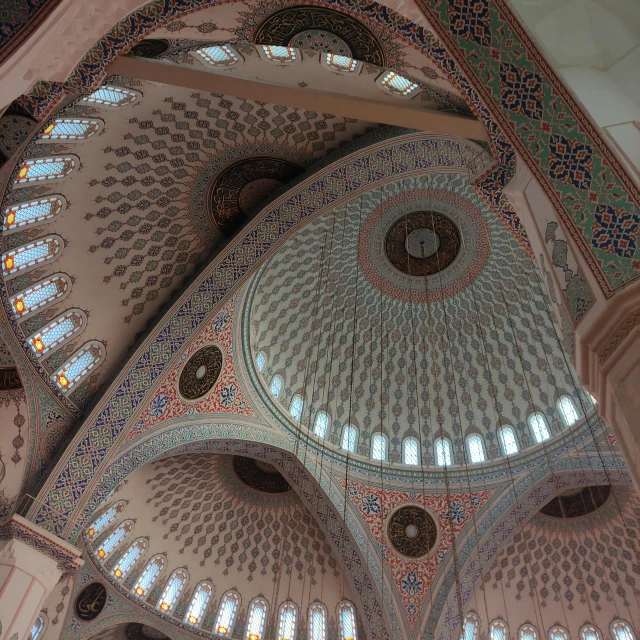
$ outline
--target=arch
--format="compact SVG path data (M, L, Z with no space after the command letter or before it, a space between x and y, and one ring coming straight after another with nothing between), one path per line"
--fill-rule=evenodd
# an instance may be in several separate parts
M295 394L292 399L289 408L289 412L292 418L297 421L301 419L304 407L304 401L303 397L299 394Z
M528 623L521 626L519 632L518 636L518 640L538 640L538 633L536 627Z
M341 448L346 451L348 451L353 454L355 451L357 440L357 428L351 424L347 424L343 427L343 431L341 441Z
M434 449L436 465L441 467L450 466L453 464L453 458L451 442L447 437L439 437L434 442Z
M610 626L610 630L613 640L636 640L636 637L632 627L629 623L622 619L615 619Z
M259 372L263 372L265 365L266 367L267 359L265 354L263 351L259 351L256 357L256 366Z
M214 586L208 581L202 581L196 588L193 595L188 609L185 615L184 621L188 624L197 627L202 623L207 608L214 592Z
M56 274L48 278L39 282L23 291L19 292L10 298L10 303L15 314L19 318L28 314L66 296L70 291L70 279L64 274Z
M340 640L357 640L357 629L355 608L351 602L345 600L338 605L338 613L340 636Z
M278 399L284 387L284 380L279 374L275 374L272 378L271 382L269 386L269 390L274 398Z
M509 640L508 628L505 622L501 619L497 619L492 621L489 628L489 640Z
M53 122L46 127L40 139L43 141L54 140L64 140L68 142L83 140L95 135L103 126L103 122L96 119L68 118L56 118Z
M549 640L570 640L570 636L567 630L563 627L559 625L554 625L556 626L551 627L549 631Z
M517 438L514 428L510 425L503 425L499 431L499 436L503 455L508 456L518 454L519 448Z
M105 356L103 345L99 342L95 341L91 341L86 343L77 351L75 355L62 366L56 372L52 377L59 389L66 392L87 376L90 372L102 362Z
M80 309L72 309L59 316L46 325L37 332L28 338L28 342L36 356L40 357L48 353L53 349L57 347L82 330L86 322L86 315Z
M109 107L120 107L131 103L137 100L140 94L132 89L105 84L87 96L82 98L82 102L86 102Z
M58 256L64 245L64 241L58 236L50 236L5 252L2 257L3 275L6 277L14 274L18 272L46 262L50 262Z
M387 459L388 440L386 435L378 432L377 432L372 435L371 442L371 459L378 461L386 461Z
M403 454L402 456L403 464L412 466L416 466L420 464L420 444L416 437L408 437L403 440Z
M129 535L134 530L134 522L131 520L125 520L108 535L96 549L95 554L98 559L103 561L109 557Z
M38 640L42 634L44 630L45 626L45 621L44 616L41 614L36 617L36 618L31 628L30 634L31 640Z
M14 183L15 187L35 182L59 179L63 178L71 173L79 163L79 159L75 156L68 155L66 156L61 156L30 159L26 160L19 165L18 173Z
M602 634L599 629L595 626L591 624L584 624L580 629L579 636L580 640L603 640Z
M572 427L579 419L579 414L575 403L572 397L566 394L564 394L558 398L556 405L558 413L560 416L563 423L566 427Z
M486 457L483 439L481 435L477 433L475 433L468 436L466 440L466 444L470 462L473 464L479 464L486 461Z
M148 543L146 538L141 537L134 541L120 557L111 573L118 580L124 579L135 565L147 549Z
M40 198L9 206L4 210L4 219L3 230L9 231L36 223L41 222L49 221L56 217L59 213L65 209L67 202L65 198L59 194L55 194Z
M195 53L208 64L218 67L228 67L237 64L242 61L242 56L238 53L236 49L227 44L222 44L204 47L195 50Z
M317 412L314 422L313 431L316 436L321 439L325 438L330 424L330 420L329 416L326 412L321 410Z
M308 622L309 628L308 640L326 640L327 620L327 614L325 606L322 603L316 602L309 606Z
M87 530L87 536L90 540L103 531L124 508L126 504L125 501L120 501L112 505L90 524Z
M268 610L268 606L267 601L263 598L259 597L252 600L249 606L245 636L245 640L263 640L263 636Z
M527 420L535 442L539 444L550 439L550 435L547 421L545 415L541 412L535 412L530 414Z
M169 614L173 612L179 598L187 584L189 577L188 571L182 567L173 571L168 580L157 603L156 608L165 613Z
M298 612L297 607L293 601L287 599L280 607L278 619L278 631L276 637L280 640L295 640L296 635L297 619Z
M232 632L240 602L240 595L235 591L232 590L225 593L222 597L215 625L215 633L224 637L230 636Z
M461 636L461 640L477 640L478 635L479 623L478 616L473 612L469 612L466 616L463 624Z
M157 554L147 563L132 589L132 593L139 598L144 598L155 584L158 578L166 566L166 557L161 554Z

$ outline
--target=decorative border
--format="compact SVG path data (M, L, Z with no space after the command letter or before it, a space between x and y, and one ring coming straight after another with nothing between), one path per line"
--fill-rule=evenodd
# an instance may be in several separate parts
M597 355L599 364L604 365L607 360L616 350L629 334L633 331L635 327L640 326L640 309L638 309L620 323L608 340L598 351Z

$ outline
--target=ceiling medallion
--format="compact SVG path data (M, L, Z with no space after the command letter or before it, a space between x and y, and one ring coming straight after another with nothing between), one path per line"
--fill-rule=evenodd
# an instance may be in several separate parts
M581 489L570 491L554 498L541 508L540 512L548 516L556 518L574 518L586 515L595 511L602 506L607 500L611 492L611 487L608 485L600 486L588 486Z
M208 346L199 350L191 356L185 365L180 376L179 383L179 392L186 400L195 400L201 398L212 389L219 377L222 368L223 358L221 350L216 346Z
M437 538L437 530L435 522L428 512L418 506L405 506L397 510L390 518L387 529L390 542L397 551L406 557L417 558L424 556L434 548Z
M262 461L247 457L241 456L233 456L233 467L236 474L241 481L252 489L263 492L272 494L285 493L289 490L289 485L287 481L274 466Z
M75 614L78 619L82 621L90 621L95 619L102 611L106 603L107 597L107 592L103 584L95 582L88 585L81 591L76 600L75 607Z

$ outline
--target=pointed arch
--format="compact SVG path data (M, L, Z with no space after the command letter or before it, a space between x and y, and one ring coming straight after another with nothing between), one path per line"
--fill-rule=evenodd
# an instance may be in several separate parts
M486 461L485 449L481 434L475 433L468 436L466 440L466 444L469 457L469 461L473 464L479 464Z
M533 436L536 443L539 444L550 439L550 434L546 417L543 413L538 411L530 414L527 420Z
M53 122L46 127L41 137L41 141L56 140L64 140L68 142L83 140L95 135L105 124L100 120L94 119L70 118L56 118Z
M115 518L123 510L126 505L125 501L118 501L106 510L91 523L87 530L87 537L91 539L103 531Z
M41 239L5 252L2 257L3 276L7 277L18 272L46 262L50 262L58 257L64 245L64 241L58 236L51 236Z
M140 598L144 598L149 592L166 566L166 560L165 556L161 554L156 554L147 564L143 570L132 590L133 594Z
M86 323L86 315L80 309L72 309L57 317L37 332L28 338L28 342L36 356L40 357L48 353L81 331L84 327Z
M129 535L134 530L134 522L131 520L125 520L109 534L97 548L95 554L98 559L103 561L111 555Z
M557 410L562 420L563 424L567 427L573 426L579 419L579 414L575 402L571 396L566 394L559 397L556 404Z
M293 601L288 600L281 605L278 618L278 631L276 637L280 640L295 640L297 623L298 612L297 607Z
M451 443L449 439L445 437L441 437L434 440L435 461L437 466L443 467L447 466L448 467L453 464L453 456Z
M64 274L59 273L39 282L23 291L16 294L10 298L10 302L16 316L19 318L50 304L56 300L60 300L70 292L71 286L70 279Z
M511 425L503 425L499 431L499 436L503 455L508 456L518 454L519 448L517 438L515 431Z
M188 624L197 627L202 623L207 608L214 592L214 588L210 581L203 581L197 585L194 592L188 609L185 615L184 621Z
M308 640L326 640L327 620L327 614L325 606L322 603L316 602L309 607L309 631Z
M479 620L477 615L473 612L469 612L465 617L462 630L461 640L477 640L478 636L479 626Z
M412 466L416 466L420 464L420 444L416 437L408 437L403 440L402 449L403 447L402 456L403 464Z
M519 632L518 636L518 640L538 640L538 632L535 626L528 623L521 626Z
M342 435L341 444L341 448L346 451L353 453L355 452L357 439L357 428L350 424L344 426Z
M586 624L581 627L579 634L580 640L603 640L603 636L599 629L592 624Z
M314 421L313 432L318 438L323 439L326 437L330 423L330 419L328 414L324 411L321 410L316 413L316 416Z
M91 103L109 107L121 107L136 101L140 95L137 91L127 88L107 84L94 91L90 94L82 98L82 102Z
M67 391L83 379L104 360L105 354L103 345L99 342L95 341L91 341L82 346L80 350L60 368L56 372L52 377L59 388L63 391Z
M245 640L263 640L264 631L268 610L268 604L264 598L258 597L251 601L248 613Z
M304 401L303 397L299 394L295 394L292 399L290 405L289 412L292 418L297 421L301 419L304 407Z
M356 620L355 607L351 602L345 600L340 603L338 607L338 614L340 634L340 640L357 640Z
M635 634L630 624L624 620L620 619L616 619L611 623L610 628L611 633L613 640L636 640Z
M189 574L185 568L180 568L173 571L168 580L158 601L157 608L164 613L171 613L175 607L179 598L184 590L189 579Z
M509 640L508 628L505 622L501 619L496 619L490 624L489 631L489 640Z
M112 571L112 575L118 580L122 580L131 570L147 549L148 543L146 538L141 537L134 541L126 550L119 559Z
M4 219L3 230L9 231L36 223L49 221L56 217L59 213L65 209L67 202L65 198L59 194L55 194L21 203L12 205L6 208L4 212Z
M377 432L372 435L371 442L371 459L378 461L386 461L387 459L388 440L386 435L382 433Z
M29 159L24 161L19 167L17 176L14 182L15 187L35 182L52 180L63 178L71 173L80 164L79 159L75 156L67 155L63 156Z
M235 591L228 591L222 597L215 625L215 633L221 636L226 637L230 636L232 632L240 602L240 595Z

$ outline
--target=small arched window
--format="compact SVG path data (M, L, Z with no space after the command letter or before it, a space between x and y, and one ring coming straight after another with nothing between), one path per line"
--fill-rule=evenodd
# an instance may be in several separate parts
M309 609L309 640L326 640L326 611L324 606L319 603L313 603Z
M208 63L217 66L227 67L235 64L240 61L240 57L236 51L228 45L224 44L225 45L219 45L204 47L197 50L195 52Z
M138 579L132 590L135 595L141 598L145 597L156 582L160 574L163 570L166 564L166 558L162 555L156 555L148 562Z
M236 592L230 591L223 596L220 606L215 627L215 631L218 635L227 637L231 635L240 600L239 596Z
M410 465L414 466L418 465L420 461L419 450L420 449L418 440L412 437L404 438L403 445L403 463L406 465Z
M119 107L134 102L138 96L136 92L125 88L108 85L104 85L81 100L85 102L108 106Z
M325 65L333 69L344 72L354 72L358 70L358 61L353 58L347 56L331 53L323 53L324 60L323 61Z
M5 209L3 230L10 230L37 222L42 222L53 219L56 216L63 210L66 200L57 195L52 195L43 198L13 205Z
M561 626L553 626L549 631L549 640L571 640L568 631Z
M98 547L95 555L101 560L106 559L126 538L131 532L133 530L134 524L132 520L126 520L117 527Z
M58 254L62 247L62 240L58 237L48 237L11 250L3 254L3 275L7 276L22 270L54 259Z
M274 398L278 399L281 393L284 386L284 382L283 378L279 375L274 375L271 381L269 389Z
M185 615L184 621L190 625L197 626L202 622L205 612L213 594L213 587L210 582L204 581L199 584L195 590L189 607Z
M451 444L449 440L445 438L437 438L434 443L435 447L435 453L436 465L443 467L452 465L452 455Z
M499 433L503 454L506 456L513 455L517 453L519 449L514 429L510 425L506 425L501 428Z
M44 140L55 139L71 141L85 139L94 135L100 128L100 123L96 120L73 118L56 118L54 122L47 126L41 138Z
M574 400L569 395L562 395L557 402L557 408L560 415L565 426L570 427L578 421L579 417Z
M382 87L390 93L406 97L414 94L419 87L418 84L400 75L393 71L388 71L382 75L378 81Z
M70 174L76 165L76 161L75 157L51 157L49 158L32 159L24 161L19 169L15 184L25 184L38 181L42 181L62 178Z
M378 461L386 461L387 457L387 439L385 435L380 433L374 433L372 437L371 444L371 459Z
M594 625L588 624L584 624L580 630L580 640L602 640L602 635L598 629Z
M290 415L295 419L293 420L299 421L302 415L303 410L304 406L304 401L301 395L297 394L293 396L289 409Z
M485 461L485 455L482 437L478 434L473 434L467 437L467 446L470 462L473 464L478 464Z
M478 629L479 625L477 616L473 613L469 613L465 618L464 622L461 636L461 640L477 640L478 634Z
M271 60L279 62L292 62L298 60L297 50L294 47L267 45L261 45L267 60Z
M89 527L87 531L87 535L89 538L93 538L107 527L113 520L124 508L126 504L125 501L121 501L114 504L97 518Z
M320 439L324 439L326 436L330 421L327 413L323 411L318 411L315 418L313 430L315 435Z
M626 621L619 619L613 621L610 627L611 634L614 640L636 640L636 637L632 628Z
M256 365L259 372L263 371L267 362L266 355L262 351L257 354L256 359Z
M287 601L280 606L278 633L276 637L280 640L295 640L297 617L297 606L291 601Z
M147 549L147 540L144 538L139 538L131 544L118 561L112 572L113 576L118 580L120 580L126 576Z
M188 572L184 569L176 569L169 578L160 597L157 608L166 613L171 613L174 608L188 581Z
M339 604L338 612L340 631L340 640L357 640L356 629L356 621L355 610L353 606L350 602L344 601Z
M38 639L42 633L45 624L43 616L39 615L36 619L31 629L31 640L38 640Z
M244 640L263 640L263 636L264 628L267 616L267 604L265 600L261 598L255 598L252 602L249 609L246 635Z
M520 628L519 635L519 640L538 640L538 636L537 629L533 625L529 624L525 624Z
M342 435L341 448L352 453L356 451L355 450L357 439L357 429L353 426L348 424L344 426Z
M42 356L81 330L84 323L84 314L78 311L73 310L67 312L55 319L35 334L29 340L32 349L37 356Z
M10 300L15 313L19 317L46 305L64 296L68 289L68 280L60 275L57 275L40 282L22 292L13 296Z
M541 412L536 412L529 415L528 421L536 443L542 443L550 438L547 422L545 417Z
M506 624L501 620L494 620L491 624L489 630L489 640L508 640L508 632Z
M104 356L103 346L97 342L91 342L86 344L68 361L54 374L53 378L61 390L66 391L70 389L87 375L96 366L101 362Z

